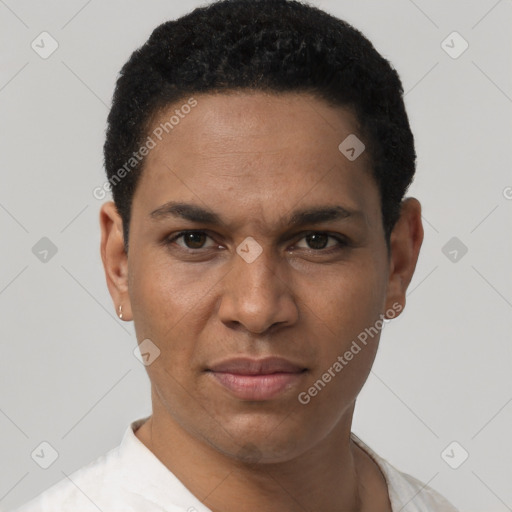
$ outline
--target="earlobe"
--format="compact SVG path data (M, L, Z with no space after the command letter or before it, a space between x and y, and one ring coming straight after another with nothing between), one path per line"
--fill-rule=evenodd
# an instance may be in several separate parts
M124 248L123 225L122 221L114 202L110 201L102 205L99 216L101 232L101 245L100 250L108 288L116 309L116 313L119 317L119 306L122 306L122 320L131 320L131 309L128 288L128 258Z
M406 198L402 203L401 212L400 216L393 229L390 239L390 263L388 286L386 300L386 310L396 304L401 304L401 312L405 306L406 300L406 292L414 273L418 259L420 250L423 240L424 234L421 217L421 205L417 199L413 198Z

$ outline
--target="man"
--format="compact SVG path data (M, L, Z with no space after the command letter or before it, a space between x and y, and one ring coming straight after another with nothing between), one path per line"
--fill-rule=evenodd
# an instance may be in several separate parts
M437 492L394 468L350 432L356 400L374 361L384 320L401 314L423 239L420 204L415 198L403 198L416 170L414 144L403 102L401 82L396 72L363 35L349 25L309 5L284 0L224 0L196 10L178 20L162 24L123 67L114 96L105 145L105 166L115 200L101 206L101 251L109 290L121 320L133 321L152 387L153 415L132 422L119 446L20 508L20 512L51 511L290 511L455 511Z

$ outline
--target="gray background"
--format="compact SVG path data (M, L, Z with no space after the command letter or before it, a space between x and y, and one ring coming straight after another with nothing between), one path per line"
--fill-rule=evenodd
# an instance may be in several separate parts
M462 510L493 512L512 510L512 345L510 341L512 294L510 265L512 240L511 114L512 110L511 48L512 6L511 0L451 1L391 0L372 1L318 0L313 3L349 21L366 34L401 75L418 154L418 173L410 193L423 203L425 239L404 315L385 327L377 360L356 407L354 431L372 448L404 472L408 472L440 491ZM0 79L1 139L0 227L1 232L0 300L1 330L0 385L0 508L7 510L26 501L119 443L129 422L150 413L150 388L145 369L133 355L136 342L132 324L118 321L107 289L99 252L99 202L91 192L103 184L102 149L106 117L117 73L132 51L145 41L154 27L203 3L194 1L46 1L0 0L1 75ZM50 443L60 456L46 471L30 457L43 440ZM30 47L43 30L49 32L60 47L45 60ZM470 44L458 58L448 56L441 43L455 30ZM43 263L31 250L44 236L51 240L58 252ZM453 466L466 450L470 457L455 470L440 455L453 440L459 444L447 451ZM461 51L461 39L447 39L452 52ZM458 239L444 249L451 237Z

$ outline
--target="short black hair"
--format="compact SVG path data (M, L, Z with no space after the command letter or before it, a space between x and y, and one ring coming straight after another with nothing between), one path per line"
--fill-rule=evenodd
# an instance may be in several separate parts
M416 156L413 138L403 100L403 88L397 72L362 33L347 23L307 3L294 0L221 0L198 8L176 20L168 21L155 28L147 42L134 52L122 68L118 78L108 119L104 155L106 173L112 188L114 202L122 219L125 250L128 251L128 237L132 199L144 166L144 158L132 158L147 138L150 125L155 116L165 108L195 93L215 93L233 90L249 90L281 93L292 92L308 92L332 105L350 108L355 113L380 195L383 227L388 248L390 234L400 214L402 200L414 176ZM127 168L127 161L133 162L131 168ZM124 167L121 180L119 172Z

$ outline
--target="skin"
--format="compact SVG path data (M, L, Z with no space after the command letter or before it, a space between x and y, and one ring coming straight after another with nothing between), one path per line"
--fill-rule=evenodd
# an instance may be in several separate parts
M121 219L112 201L104 204L100 211L101 251L109 290L117 309L122 304L123 320L133 321L139 343L148 337L161 350L160 356L146 368L151 381L153 414L135 435L213 512L335 510L391 511L386 482L376 463L349 438L356 399L374 363L380 332L306 406L298 402L298 393L305 391L350 347L353 340L395 305L405 306L405 294L414 272L423 238L420 202L408 197L392 233L389 256L384 236L378 189L371 175L367 151L351 162L337 148L349 134L358 132L356 119L348 109L333 107L305 93L267 94L260 91L194 95L199 104L146 157L145 167L133 198L128 255L124 251ZM272 399L247 401L235 397L204 369L230 356L283 356L307 369L294 384ZM212 225L171 217L152 219L149 214L170 200L191 203L218 213L225 225ZM358 212L345 218L289 228L285 223L293 210L336 205ZM257 241L263 252L249 264L235 250L249 235ZM203 230L204 235L163 244L165 239L184 230ZM177 104L155 118L155 126L171 116ZM329 236L345 237L345 247ZM308 230L318 234L316 238L307 237Z

